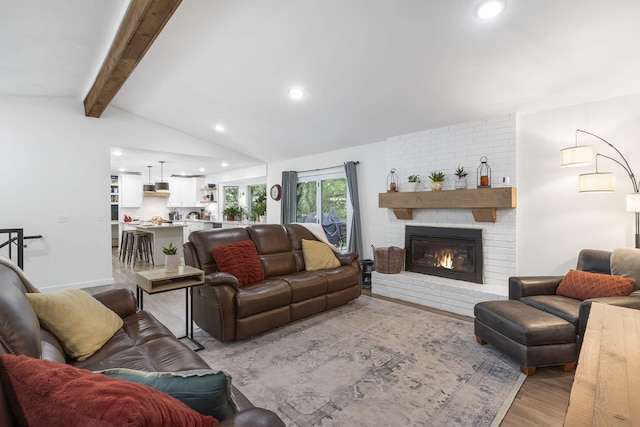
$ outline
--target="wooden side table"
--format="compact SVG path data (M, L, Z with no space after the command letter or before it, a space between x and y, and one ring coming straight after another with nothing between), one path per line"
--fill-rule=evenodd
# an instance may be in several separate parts
M177 339L187 339L193 343L196 347L195 351L199 351L205 348L200 343L193 338L193 287L204 283L204 271L190 266L180 266L178 272L172 273L165 272L164 268L137 272L136 277L136 295L139 309L143 311L143 296L145 292L151 295L153 294L181 289L185 289L185 335Z

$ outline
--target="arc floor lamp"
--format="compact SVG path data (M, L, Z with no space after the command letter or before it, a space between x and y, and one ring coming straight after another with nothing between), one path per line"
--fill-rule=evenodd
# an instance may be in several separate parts
M615 191L615 175L610 172L598 172L598 157L602 157L610 160L616 163L624 169L632 183L633 193L627 194L626 203L626 211L635 213L635 247L640 249L640 184L636 179L634 174L627 160L624 156L614 145L597 135L581 129L576 129L575 138L575 146L567 148L561 150L561 166L580 166L592 164L594 160L593 146L578 145L578 133L583 133L596 138L605 143L615 151L621 160L599 153L595 153L595 173L579 174L579 192L610 192Z

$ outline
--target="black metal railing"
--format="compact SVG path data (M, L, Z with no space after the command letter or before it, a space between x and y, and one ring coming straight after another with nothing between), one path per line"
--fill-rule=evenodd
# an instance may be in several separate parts
M35 239L42 238L42 235L24 236L23 228L15 228L11 229L0 229L0 234L8 234L8 240L1 244L0 245L0 249L5 248L3 247L8 246L8 257L13 260L12 251L12 246L16 244L17 254L17 263L20 268L24 270L24 248L27 246L24 244L24 240L31 239Z

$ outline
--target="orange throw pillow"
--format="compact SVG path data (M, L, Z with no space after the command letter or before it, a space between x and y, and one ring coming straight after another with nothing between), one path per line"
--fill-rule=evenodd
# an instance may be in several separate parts
M560 283L555 294L582 300L601 297L626 296L632 292L635 284L635 280L614 275L592 273L578 270L570 270Z
M240 242L214 247L211 250L219 271L230 273L238 279L241 287L250 284L262 281L265 277L264 270L254 243L248 239Z
M180 426L207 427L219 424L215 418L199 414L180 401L164 393L145 385L107 376L56 362L8 354L0 356L0 377L5 395L10 404L18 425L33 426L59 425L64 426Z

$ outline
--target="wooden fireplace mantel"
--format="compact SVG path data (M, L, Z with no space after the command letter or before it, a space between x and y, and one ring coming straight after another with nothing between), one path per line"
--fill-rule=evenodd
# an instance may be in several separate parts
M413 216L413 209L419 209L466 208L471 209L476 222L496 222L496 210L500 208L515 208L517 204L517 189L512 187L501 187L499 188L482 188L462 190L432 191L379 193L379 208L392 208L397 219L411 220Z

